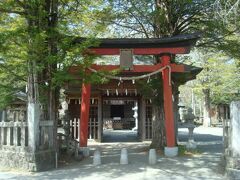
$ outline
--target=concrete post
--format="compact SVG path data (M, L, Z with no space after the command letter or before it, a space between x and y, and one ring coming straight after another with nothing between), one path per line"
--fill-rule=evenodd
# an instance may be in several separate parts
M123 165L128 164L128 153L126 148L123 148L121 151L120 164L122 164Z
M79 148L83 155L83 157L89 157L90 153L90 149L87 147L81 147Z
M101 155L99 150L96 150L94 153L93 161L93 165L100 165L101 163Z
M154 149L150 149L149 154L149 164L152 165L156 164L157 160L156 150Z

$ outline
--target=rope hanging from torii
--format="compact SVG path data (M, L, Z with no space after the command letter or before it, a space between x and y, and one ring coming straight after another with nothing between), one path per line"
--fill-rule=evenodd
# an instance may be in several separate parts
M171 66L167 65L153 72L146 74L138 76L126 77L120 76L104 75L103 76L110 79L113 79L121 81L126 80L137 80L141 79L148 78L158 73L163 71L164 69L168 68L169 70L169 84L171 87ZM95 73L99 72L98 71L89 67L88 69L93 72Z

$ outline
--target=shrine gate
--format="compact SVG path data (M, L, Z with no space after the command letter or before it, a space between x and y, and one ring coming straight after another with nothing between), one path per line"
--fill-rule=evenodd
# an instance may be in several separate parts
M86 73L96 73L100 71L109 71L119 70L119 74L114 76L110 75L106 76L110 81L105 84L98 84L93 85L84 83L78 74L80 66L72 66L69 72L77 78L80 83L71 84L67 84L65 92L68 98L72 129L73 138L78 139L80 147L87 147L87 143L89 138L97 140L101 142L104 122L104 105L109 104L121 104L125 106L133 101L138 103L139 120L138 123L138 135L140 140L151 139L152 127L152 117L151 100L144 97L139 91L136 85L135 81L139 79L149 79L155 76L161 76L162 81L164 104L164 113L166 136L166 146L165 151L176 150L176 136L175 131L178 118L178 86L188 81L196 78L196 75L202 70L199 68L182 64L173 63L173 58L179 54L188 54L199 38L199 34L190 34L172 37L148 39L97 39L101 43L96 47L91 47L87 50L94 54L102 56L103 55L120 56L120 61L119 65L106 65L94 64L90 67L86 69ZM134 55L150 55L159 57L155 64L144 64L138 65L133 62ZM81 43L85 40L80 38L75 40L75 43ZM124 124L132 124L127 122ZM175 89L174 84L177 85Z

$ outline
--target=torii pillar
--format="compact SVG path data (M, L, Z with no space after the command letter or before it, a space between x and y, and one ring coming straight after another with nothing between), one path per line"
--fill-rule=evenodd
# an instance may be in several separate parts
M79 132L80 137L79 138L80 144L79 142L80 147L87 147L88 135L88 124L89 118L90 100L91 86L92 85L83 83L82 85L81 102L81 107L80 112L81 112L80 116L79 125L80 125Z
M167 145L164 150L164 154L167 156L172 157L176 156L178 153L178 147L176 147L175 134L175 130L173 110L172 93L171 77L170 76L171 71L169 68L165 68L162 72L163 87L164 107L165 122L166 136L166 143ZM161 60L163 67L168 66L170 67L171 63L170 61L171 59L171 55L169 54L165 54L161 56Z

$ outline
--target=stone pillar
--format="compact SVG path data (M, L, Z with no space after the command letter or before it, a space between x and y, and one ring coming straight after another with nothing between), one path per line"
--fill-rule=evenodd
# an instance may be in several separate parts
M40 112L40 108L39 104L35 103L28 103L28 145L30 149L32 152L36 152L38 144L39 144L39 130Z
M230 108L231 106L231 136L230 134L231 142L231 148L233 157L240 157L240 101L238 102L232 102Z
M0 146L3 145L4 145L4 128L0 128L1 129L0 134Z
M166 156L176 156L178 153L178 147L176 147L176 146L175 125L173 111L172 89L170 74L171 72L169 68L165 68L162 72L163 86L164 106L165 123L166 131L166 139L167 147L165 147L164 152ZM171 58L170 55L166 55L166 54L161 57L163 67L170 66L170 62Z
M10 146L11 144L11 128L9 127L7 127L7 145Z
M7 115L6 110L3 110L1 114L1 121L4 122L6 121Z
M0 108L0 123L2 120L2 110Z
M240 176L240 101L235 101L237 102L232 102L230 106L231 116L230 126L229 139L229 146L228 148L229 150L227 154L225 154L226 160L226 168L228 176L233 179L238 179Z

